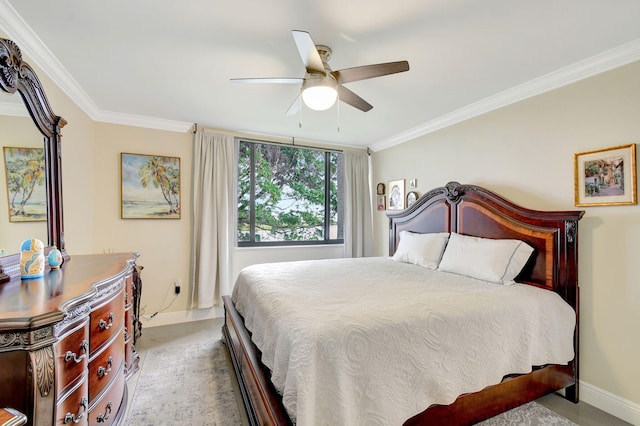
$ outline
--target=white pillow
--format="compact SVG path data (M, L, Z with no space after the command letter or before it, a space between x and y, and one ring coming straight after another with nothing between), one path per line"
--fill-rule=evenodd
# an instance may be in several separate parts
M392 259L400 262L411 263L429 268L435 270L438 266L449 237L449 233L428 233L424 234L401 231L399 234L400 239L398 247Z
M514 279L520 272L527 262L533 251L532 247L519 240L507 239L491 239L475 237L452 233L444 253L438 269L442 271L454 273L494 283L509 285L514 283Z

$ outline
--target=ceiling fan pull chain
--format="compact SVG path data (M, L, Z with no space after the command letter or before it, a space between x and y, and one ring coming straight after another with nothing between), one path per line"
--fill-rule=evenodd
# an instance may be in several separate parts
M300 96L298 97L299 101L299 128L302 128L302 110L303 108L302 99L301 92L302 94L302 89L300 89Z
M336 101L337 107L337 132L340 132L340 99L338 94L337 103Z

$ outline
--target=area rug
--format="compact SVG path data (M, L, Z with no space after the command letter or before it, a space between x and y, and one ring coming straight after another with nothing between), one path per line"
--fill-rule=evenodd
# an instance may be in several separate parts
M237 402L232 385L228 362L222 342L218 340L209 340L190 345L160 348L149 351L143 362L129 412L124 424L130 426L154 426L186 424L204 426L236 426L241 425ZM549 425L568 426L577 425L534 401L521 406L480 423L481 426L545 426Z
M225 349L220 340L211 340L183 346L167 347L150 350L144 359L128 414L123 424L130 426L194 425L211 426L239 426L241 422L237 404L229 373Z
M565 418L557 414L551 410L535 402L530 402L521 406L479 423L480 426L511 426L515 425L524 426L545 426L549 425L566 426L577 426L576 424Z

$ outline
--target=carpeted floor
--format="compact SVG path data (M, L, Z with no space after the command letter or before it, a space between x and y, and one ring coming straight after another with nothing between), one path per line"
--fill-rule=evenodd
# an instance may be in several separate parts
M227 365L227 361L222 342L218 340L211 340L183 346L160 348L149 351L144 359L128 414L124 424L129 426L193 425L206 426L237 426L241 424L240 417Z
M535 402L531 402L477 424L483 426L511 426L515 425L524 426L545 426L549 425L560 426L574 426L576 424L565 418L560 416L547 408Z
M150 350L144 359L128 414L124 424L132 426L156 426L185 424L205 426L239 426L241 422L228 368L229 368L222 342L216 339L177 347L166 347ZM480 423L483 426L544 426L548 425L571 426L576 425L536 402L532 402Z

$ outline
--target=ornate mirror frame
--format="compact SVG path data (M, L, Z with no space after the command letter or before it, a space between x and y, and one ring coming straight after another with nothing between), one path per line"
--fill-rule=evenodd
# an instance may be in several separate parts
M44 137L47 214L47 227L48 239L46 253L55 245L62 253L65 260L69 257L65 248L63 225L62 185L61 166L61 138L60 129L67 124L64 119L54 114L50 106L41 83L33 69L22 59L22 54L18 46L11 40L0 38L0 85L3 91L11 94L19 92L36 126ZM19 266L19 253L0 258L0 283L20 275Z

